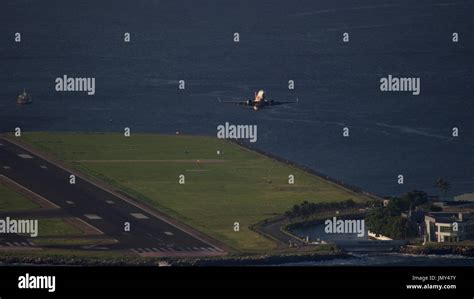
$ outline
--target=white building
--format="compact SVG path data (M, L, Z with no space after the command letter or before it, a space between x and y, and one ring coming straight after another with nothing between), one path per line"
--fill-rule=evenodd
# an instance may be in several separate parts
M472 239L474 236L474 218L469 213L447 212L431 212L425 216L425 227L427 239L428 242L458 242L467 239Z

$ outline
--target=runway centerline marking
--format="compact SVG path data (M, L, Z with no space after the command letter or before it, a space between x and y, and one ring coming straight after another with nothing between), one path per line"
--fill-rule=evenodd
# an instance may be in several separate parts
M18 154L18 156L24 159L33 159L33 157L31 155L27 154Z
M167 231L163 233L170 236L171 236L175 235L171 232Z
M145 215L141 213L130 213L130 215L138 219L148 219L150 218Z
M95 214L85 214L84 216L88 218L89 219L94 220L98 220L103 218Z

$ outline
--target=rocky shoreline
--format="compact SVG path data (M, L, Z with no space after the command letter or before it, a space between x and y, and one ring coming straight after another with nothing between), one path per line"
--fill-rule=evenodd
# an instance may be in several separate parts
M474 247L468 246L453 246L445 245L447 246L440 245L434 246L436 247L430 246L405 246L400 248L399 252L407 254L428 255L459 255L469 257L474 257Z
M174 266L263 266L278 265L310 261L322 261L335 259L352 258L349 254L338 252L332 253L310 253L290 255L272 255L250 256L246 256L230 257L218 259L206 259L190 260L182 259L174 261L170 261L170 264Z
M0 266L13 266L18 265L41 266L84 266L88 267L101 266L129 266L133 267L138 266L152 267L169 266L185 267L204 266L273 266L293 263L327 261L337 259L349 259L354 257L350 252L333 251L335 252L288 254L262 255L244 255L213 258L195 258L191 257L171 258L147 258L117 257L101 259L91 257L75 256L70 257L60 256L45 256L37 257L15 256L4 256L0 257ZM474 257L474 247L466 246L419 246L409 245L400 248L397 252L403 254L409 254L422 256L427 255L437 255L441 256L450 255L456 255L468 257Z
M85 257L67 257L49 256L37 257L15 256L6 256L0 257L0 265L6 266L11 265L26 265L49 266L153 266L249 266L258 266L279 265L289 263L295 263L309 261L320 261L345 258L350 258L350 255L342 252L334 252L332 253L306 253L298 254L260 255L256 256L252 255L233 256L214 258L151 258L114 258L100 259Z

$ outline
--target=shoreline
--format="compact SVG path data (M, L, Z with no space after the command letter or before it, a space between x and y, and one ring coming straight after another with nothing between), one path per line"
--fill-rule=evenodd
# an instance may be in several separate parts
M235 256L230 256L219 258L194 258L190 257L178 258L153 258L121 257L101 258L77 256L48 256L38 257L4 256L0 257L0 267L19 266L28 266L47 267L66 266L89 267L101 266L118 267L160 267L164 266L183 267L217 267L262 266L283 266L287 264L300 263L311 263L335 260L345 260L358 259L359 257L353 252L337 251L330 253L275 254L255 256L251 255ZM474 255L471 249L471 254L467 255L460 252L448 250L440 252L409 250L402 250L390 252L366 252L371 255L397 254L401 256L405 255L413 257L457 258L474 258ZM319 265L319 267L330 266L343 266L347 264L335 264L331 265ZM363 265L349 265L353 267L363 267ZM364 265L371 267L377 267L377 265ZM357 254L364 254L364 252L357 252ZM318 267L318 265L306 265L309 266L314 266Z

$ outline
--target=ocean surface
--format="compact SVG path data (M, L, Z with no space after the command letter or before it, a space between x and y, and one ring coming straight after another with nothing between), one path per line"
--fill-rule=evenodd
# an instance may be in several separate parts
M121 1L8 0L0 3L0 131L10 131L19 126L25 131L101 131L122 132L125 126L135 132L176 133L215 135L217 126L225 123L258 125L258 140L255 147L306 166L342 181L382 195L393 195L418 188L436 194L434 183L439 176L451 183L450 196L474 191L474 22L472 16L474 1L389 1L385 0L337 1L252 1L248 0L202 1ZM286 101L299 97L299 104L278 106L256 112L245 108L217 102L217 97L230 100L250 98L260 88L266 89L269 98ZM422 94L414 96L409 93L381 93L379 79L390 75L404 77L420 77ZM91 96L81 93L55 91L55 79L65 74L71 77L96 77L96 94ZM26 106L17 106L14 99L24 88L34 96L34 104ZM350 138L342 138L342 127L350 127ZM350 43L342 43L342 32L350 33ZM397 174L405 175L405 185L397 185ZM22 43L14 43L14 32L21 32ZM178 80L186 80L186 90L178 90ZM451 138L451 129L459 126L459 137ZM131 33L131 43L124 43L124 32ZM453 32L459 33L459 43L451 42ZM295 90L288 90L288 80L295 80ZM235 31L240 33L240 43L233 42Z

